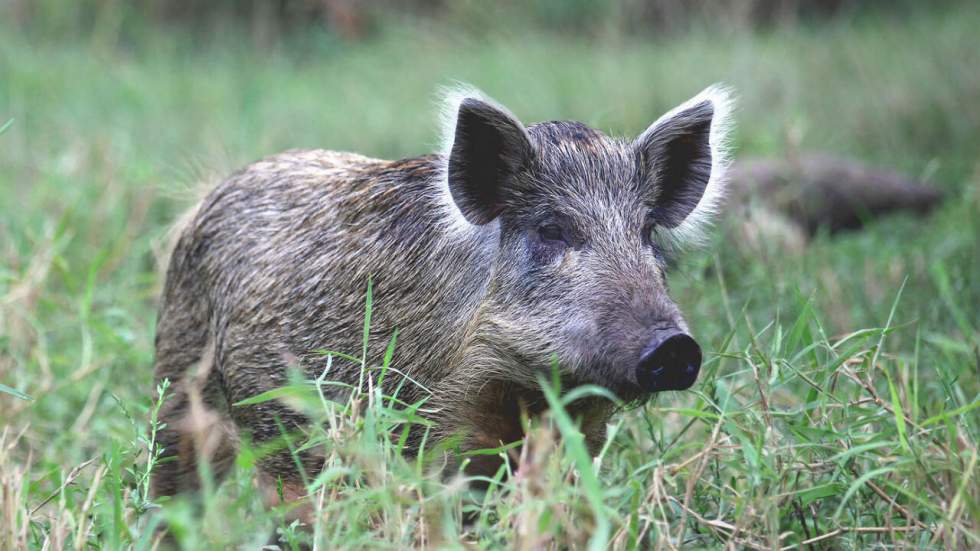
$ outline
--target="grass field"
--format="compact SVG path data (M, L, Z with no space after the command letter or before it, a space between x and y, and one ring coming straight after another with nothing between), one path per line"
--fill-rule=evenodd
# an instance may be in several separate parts
M761 31L702 28L668 38L544 34L518 27L478 33L422 22L393 24L377 35L353 44L311 31L262 48L230 32L197 35L150 27L134 37L104 32L62 37L0 26L0 303L0 548L151 548L156 524L164 518L185 549L257 548L277 532L289 547L312 537L320 549L433 547L464 548L966 548L980 548L980 482L978 478L980 332L980 8L964 4L947 11L851 19ZM325 147L391 158L429 152L437 141L433 92L453 80L469 81L507 105L526 122L570 117L616 134L636 134L661 113L717 80L738 91L736 155L783 155L799 149L839 152L924 177L946 191L947 201L927 219L899 216L880 220L859 233L817 237L802 255L748 250L721 224L711 247L688 255L672 277L672 290L707 354L700 380L689 392L666 394L615 417L602 455L589 459L568 417L558 413L534 425L521 469L478 495L398 454L389 429L403 417L375 393L355 397L364 407L304 401L319 425L310 437L329 451L327 470L309 484L320 519L310 534L283 520L283 510L264 511L252 482L256 451L243 448L229 481L205 491L200 502L151 502L146 479L154 464L152 363L155 310L169 229L199 187L258 157L294 147Z

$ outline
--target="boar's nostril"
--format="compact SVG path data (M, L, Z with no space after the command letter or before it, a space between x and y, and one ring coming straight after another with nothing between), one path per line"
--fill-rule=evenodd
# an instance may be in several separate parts
M654 392L668 390L684 390L692 386L698 375L701 362L701 349L693 338L677 329L659 330L643 352L635 371L635 378L638 385L647 392Z

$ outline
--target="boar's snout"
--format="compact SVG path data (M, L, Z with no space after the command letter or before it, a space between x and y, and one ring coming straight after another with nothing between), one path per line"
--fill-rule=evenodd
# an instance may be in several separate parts
M642 352L634 372L637 385L646 392L655 392L669 390L684 390L692 386L699 373L702 356L700 347L691 336L676 328L658 330Z

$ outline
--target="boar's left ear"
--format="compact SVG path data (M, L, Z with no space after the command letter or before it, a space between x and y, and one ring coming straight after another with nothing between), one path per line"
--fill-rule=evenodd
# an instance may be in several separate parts
M654 223L675 234L682 240L697 238L700 227L709 222L723 195L723 174L727 165L725 142L732 102L728 90L714 85L661 117L637 138L634 144L643 162L644 176L651 189L650 195Z
M482 225L490 222L500 214L507 199L508 191L514 184L515 177L527 164L531 158L532 149L526 129L517 119L503 108L471 92L454 101L455 112L450 114L452 126L449 130L451 142L447 156L446 176L451 197L465 219L473 224Z

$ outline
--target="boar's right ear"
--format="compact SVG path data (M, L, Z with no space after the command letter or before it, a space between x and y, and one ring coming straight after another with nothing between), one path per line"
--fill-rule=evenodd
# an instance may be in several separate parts
M486 101L472 97L464 97L458 104L452 129L452 144L448 154L447 176L449 191L453 200L467 221L476 225L483 225L495 219L503 209L508 185L530 160L532 151L527 131L521 123L505 110Z

